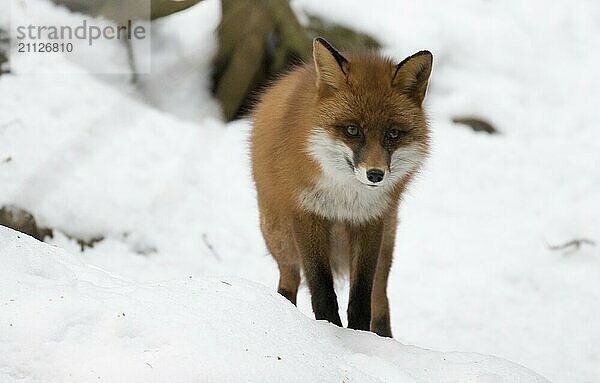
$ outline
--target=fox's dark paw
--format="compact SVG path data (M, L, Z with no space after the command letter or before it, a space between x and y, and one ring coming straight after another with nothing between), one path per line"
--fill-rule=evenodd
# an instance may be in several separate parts
M390 319L388 315L374 318L371 323L370 330L375 333L379 335L379 336L392 338L393 337L390 324Z
M296 305L296 295L290 291L286 289L279 288L278 291L278 293L287 299L293 304Z

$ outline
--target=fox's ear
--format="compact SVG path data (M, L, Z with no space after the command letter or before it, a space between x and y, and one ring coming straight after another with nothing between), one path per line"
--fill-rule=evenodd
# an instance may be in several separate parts
M420 106L424 100L430 75L432 70L433 56L430 51L421 51L408 57L397 65L392 81L392 85L398 88L410 97Z
M317 86L320 90L329 87L336 89L346 81L349 64L347 60L325 40L319 37L313 40L313 55L317 76Z

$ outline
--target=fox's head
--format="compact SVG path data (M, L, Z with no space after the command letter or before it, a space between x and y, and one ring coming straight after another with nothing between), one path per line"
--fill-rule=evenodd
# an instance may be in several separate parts
M419 167L427 155L429 134L425 114L422 107L432 66L432 54L427 51L421 51L396 64L390 59L371 54L354 54L344 57L322 38L316 38L313 44L313 54L316 73L316 85L318 89L318 97L309 144L309 151L327 176L338 177L346 182L351 178L369 187L392 186Z

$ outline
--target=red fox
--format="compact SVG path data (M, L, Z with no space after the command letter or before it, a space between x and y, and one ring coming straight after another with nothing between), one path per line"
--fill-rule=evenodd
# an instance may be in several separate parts
M395 240L398 206L402 194L428 154L429 134L425 113L422 107L432 67L433 55L427 51L418 52L395 65L392 60L370 53L352 53L345 57L321 37L313 41L313 63L301 66L280 78L262 95L253 113L253 129L251 137L252 168L257 191L261 230L269 251L277 261L280 274L278 292L295 304L302 271L311 295L311 302L315 317L342 326L334 286L334 274L346 266L350 275L350 292L347 312L348 328L371 331L383 336L392 337L387 292L387 283Z

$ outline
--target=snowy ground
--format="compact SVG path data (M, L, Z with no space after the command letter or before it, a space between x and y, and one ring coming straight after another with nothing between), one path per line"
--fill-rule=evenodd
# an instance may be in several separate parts
M13 75L0 77L0 204L17 204L33 212L41 223L60 230L50 242L77 257L44 247L6 231L0 233L1 284L0 309L0 330L0 381L29 377L30 381L63 381L61 373L72 371L72 382L90 371L84 361L93 357L107 381L120 381L106 372L116 359L137 364L126 372L158 381L177 366L190 374L201 365L194 352L216 366L232 367L216 351L230 352L236 336L243 336L237 316L251 315L266 330L283 337L269 349L252 327L244 341L262 346L246 357L241 351L230 354L234 360L257 369L274 363L272 350L298 356L288 342L348 372L348 381L368 381L361 373L386 381L397 381L400 370L413 372L431 357L431 374L453 368L438 361L442 356L307 320L273 294L278 273L260 238L246 146L248 121L224 124L208 92L208 68L214 43L211 33L219 19L219 2L207 0L185 13L159 22L153 29L153 74L141 77L141 90L128 88L125 77L51 73L86 70L62 59L31 55L12 61ZM435 65L428 101L434 135L433 157L403 203L396 258L389 287L394 335L399 342L444 351L462 350L498 356L522 364L555 382L596 383L600 381L600 246L584 246L572 254L548 249L578 237L600 242L600 126L600 53L600 5L592 0L567 3L543 2L424 1L416 3L373 0L367 19L360 2L303 0L294 2L295 9L323 15L370 32L386 44L386 52L400 58L424 48L434 51ZM478 114L490 119L503 132L498 137L475 133L449 122L453 115ZM28 1L29 8L54 19L75 17L40 0ZM83 254L66 235L107 238ZM302 364L285 366L288 370L309 374L316 370L313 358ZM222 335L213 352L202 348L203 338ZM312 316L305 288L298 299L301 312ZM439 382L435 375L409 375L404 381ZM476 378L456 375L457 381L497 382L494 377ZM235 375L207 376L207 381L235 381ZM160 350L145 359L127 350ZM342 311L345 307L346 285L339 283ZM45 75L18 75L43 66ZM88 340L100 346L77 353ZM215 179L216 170L225 166L228 176ZM73 297L72 304L57 303L61 295ZM273 369L273 381L281 381L281 370ZM157 368L156 375L146 370L146 362ZM117 354L102 360L102 355L105 349ZM195 325L203 320L214 324L211 328ZM64 354L50 352L57 345ZM181 346L180 354L168 341ZM171 370L159 366L167 360Z
M117 277L83 262L80 258L8 229L0 228L0 252L4 266L0 274L1 299L0 324L4 329L1 337L0 378L1 382L89 382L98 380L112 382L391 382L473 382L484 383L517 382L543 383L548 381L520 366L488 356L462 353L438 353L409 346L365 332L350 331L308 318L270 288L238 278L184 278L166 282L136 283Z

